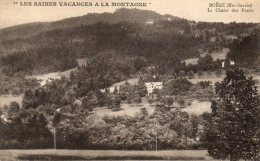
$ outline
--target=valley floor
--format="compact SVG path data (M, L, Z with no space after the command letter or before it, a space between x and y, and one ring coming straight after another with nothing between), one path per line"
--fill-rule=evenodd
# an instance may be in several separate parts
M219 161L209 157L206 150L169 150L154 152L156 151L134 151L112 150L57 150L48 149L44 150L0 150L0 161L29 160L132 160L130 159L137 160L181 160L198 161L202 160Z

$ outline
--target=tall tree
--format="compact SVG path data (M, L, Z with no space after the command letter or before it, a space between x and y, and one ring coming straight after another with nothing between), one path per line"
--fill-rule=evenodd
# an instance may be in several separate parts
M205 134L203 139L206 144L208 151L210 155L216 158L224 159L229 157L231 161L237 161L240 159L253 159L259 152L259 126L260 114L259 101L256 87L255 82L252 77L246 77L243 71L239 69L234 69L226 72L226 76L221 83L216 84L216 93L219 97L211 104L212 112L208 118L207 116L207 122L204 129Z

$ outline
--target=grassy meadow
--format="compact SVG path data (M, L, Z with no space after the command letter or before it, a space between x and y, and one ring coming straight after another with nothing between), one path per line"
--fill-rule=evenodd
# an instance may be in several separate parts
M207 150L180 150L158 151L157 153L154 151L132 151L110 150L55 150L49 149L47 150L0 150L0 160L2 161L9 160L7 161L22 160L179 160L198 161L203 160L218 161L208 156Z

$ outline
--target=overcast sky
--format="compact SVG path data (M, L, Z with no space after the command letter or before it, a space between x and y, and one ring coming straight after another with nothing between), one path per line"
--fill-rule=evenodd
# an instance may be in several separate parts
M206 11L210 3L216 2L216 1L217 0L0 0L0 28L2 28L25 23L36 22L56 21L65 18L79 16L84 15L88 13L93 13L112 12L116 9L120 7L79 7L39 7L31 6L23 7L14 4L14 1L21 2L19 1L28 2L28 1L35 2L35 1L42 2L61 2L59 1L68 2L72 1L97 2L138 2L143 2L152 3L145 7L139 7L139 9L152 10L162 14L169 14L191 20L199 21L220 22L226 22L226 23L235 21L238 22L260 22L260 0L223 0L217 1L218 2L228 3L232 2L235 4L248 4L246 3L252 4L252 8L255 12L247 13L230 13L218 13L214 12L210 13Z

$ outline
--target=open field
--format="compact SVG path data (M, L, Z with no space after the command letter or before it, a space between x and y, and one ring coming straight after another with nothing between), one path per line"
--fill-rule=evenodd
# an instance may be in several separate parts
M184 60L184 61L186 65L190 64L193 65L197 65L198 63L199 58L192 58L188 59Z
M139 160L181 160L198 161L203 160L218 161L208 156L207 150L169 150L154 152L156 151L134 151L112 150L54 150L48 149L46 150L0 150L0 161L28 160L95 160L128 160L132 159Z
M21 107L23 96L23 95L16 96L12 95L0 95L0 108L4 106L4 105L8 105L13 101L17 102Z
M41 86L45 85L47 82L53 79L59 79L63 76L65 77L69 77L70 73L78 68L72 68L74 69L70 69L62 72L52 72L44 74L37 75L27 76L27 78L35 78L40 81ZM86 65L87 61L87 59L85 58L81 59L77 59L78 66L82 66Z
M148 103L146 98L143 98L141 104L132 104L122 103L121 106L121 110L117 111L112 111L112 110L107 108L107 107L98 108L94 109L93 113L98 115L101 119L102 118L105 116L122 116L127 115L132 117L135 116L136 113L139 113L141 108L146 108L146 109L150 116L154 112L155 108L155 106L152 106Z
M215 52L210 53L203 51L200 52L200 57L205 57L207 55L211 55L214 61L219 60L217 59L222 60L226 59L227 55L227 53L231 50L227 48L223 48L221 51ZM198 64L198 62L199 58L189 58L191 59L187 59L183 61L187 65L189 64L194 65Z
M207 54L211 55L214 61L218 60L217 59L221 60L226 59L227 53L231 50L228 48L222 48L222 50L217 52L207 53L209 52L204 52L200 54L201 57L205 57Z
M193 100L189 106L181 110L184 111L191 115L191 114L200 115L204 113L205 112L211 113L211 102L209 101L204 101L202 102L198 100Z
M65 77L69 77L69 76L72 70L73 71L77 69L75 68L71 69L70 69L63 72L53 72L44 74L38 75L27 76L26 78L34 78L40 81L41 86L45 85L47 82L52 80L53 79L59 79L63 76Z
M94 109L93 114L96 114L99 118L103 118L105 116L122 116L127 115L133 117L138 113L140 112L141 108L146 108L146 109L150 116L153 113L155 109L155 105L151 105L148 103L146 98L143 98L141 104L136 104L138 105L132 104L122 103L121 106L121 110L117 111L112 111L112 110L107 108L107 107L98 108ZM211 102L207 101L205 101L193 100L189 106L183 109L182 110L186 112L191 115L191 114L200 115L204 113L205 112L211 112Z

